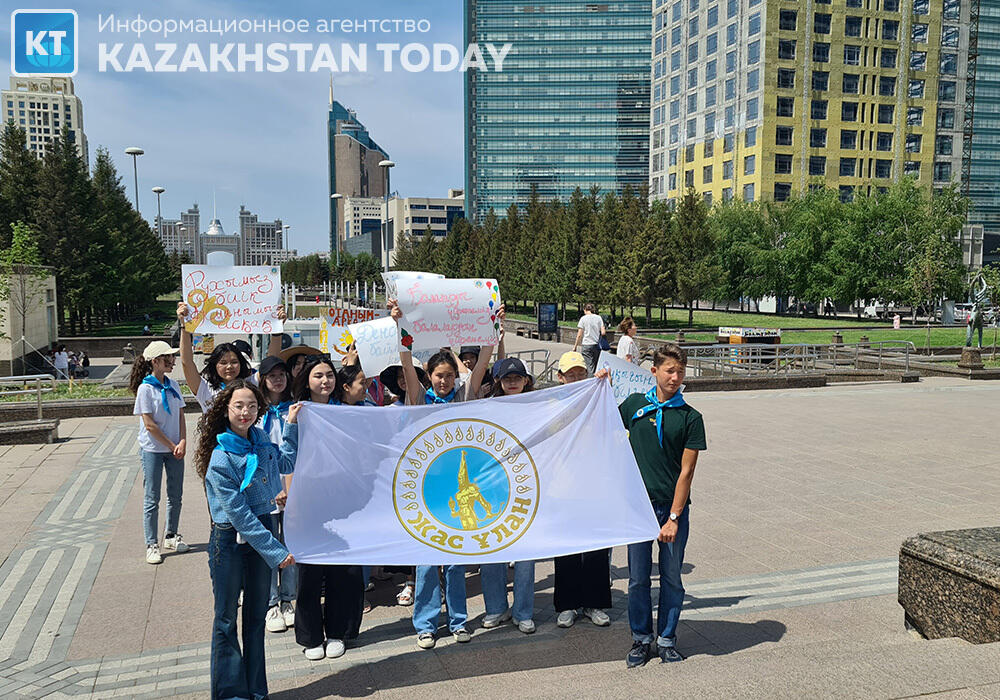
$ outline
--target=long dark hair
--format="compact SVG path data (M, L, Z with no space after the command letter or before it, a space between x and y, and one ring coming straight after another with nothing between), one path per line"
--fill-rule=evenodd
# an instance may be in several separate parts
M344 402L344 396L346 388L355 382L358 376L363 373L360 364L355 365L343 365L337 373L337 383L335 396L339 401Z
M278 403L290 401L292 398L292 386L293 382L290 374L287 369L283 371L286 377L286 381L285 388L276 402L271 402L269 396L270 390L266 382L266 377L263 375L259 375L259 380L258 385L268 405L277 405Z
M448 364L454 370L457 378L459 373L458 364L451 350L447 349L438 352L431 356L427 362L427 375L432 374L435 368L441 364Z
M329 356L324 354L318 355L310 355L300 371L294 378L292 388L292 398L296 401L311 401L311 394L308 379L312 369L320 364L326 364L336 373L335 365ZM337 397L340 388L338 379L331 396Z
M217 444L216 439L219 434L223 433L230 427L228 417L228 405L235 391L241 389L248 389L253 393L258 403L258 415L263 411L267 404L260 390L248 381L239 379L232 382L214 398L208 410L200 419L198 425L199 440L194 459L196 473L204 481L212 454Z
M237 358L240 365L240 370L238 376L239 379L244 379L248 377L252 374L252 369L247 359L237 347L231 343L223 343L215 346L204 367L200 373L203 379L209 383L213 390L218 390L223 382L216 369L217 363L222 359L223 355L229 352L233 353Z
M495 397L506 396L503 390L501 378L493 381L493 386L487 397ZM520 393L523 394L535 390L534 381L533 377L527 376L527 381L524 388Z
M153 372L152 361L147 359L140 354L134 361L132 370L129 379L129 383L128 388L134 396L145 377Z

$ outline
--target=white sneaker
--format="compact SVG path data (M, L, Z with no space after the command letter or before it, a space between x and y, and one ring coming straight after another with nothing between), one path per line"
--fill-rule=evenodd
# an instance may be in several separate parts
M536 627L534 622L530 619L517 622L517 626L520 631L525 634L531 634L536 631Z
M326 658L333 659L344 655L346 648L345 643L341 640L327 640L325 654Z
M265 619L265 624L267 631L275 633L286 632L287 626L284 620L279 605L273 605L268 610Z
M422 649L430 649L435 646L436 640L433 634L428 632L423 632L417 635L417 646Z
M512 614L509 608L500 614L489 614L484 616L482 624L482 627L487 629L499 627L503 623L511 619Z
M557 618L557 627L566 628L573 626L577 616L576 610L567 610L560 612Z
M182 540L182 536L176 533L173 537L165 537L163 545L164 550L173 550L179 553L183 553L190 550L190 546Z
M285 625L290 628L294 626L295 616L295 610L290 601L282 601L280 604L280 609Z
M320 660L325 657L325 652L323 644L313 648L308 648L303 651L307 659L313 661Z
M146 562L149 564L158 564L162 563L162 557L157 544L152 544L147 546L146 557Z
M581 613L590 618L593 624L601 627L610 625L610 617L602 609L588 608L584 608Z

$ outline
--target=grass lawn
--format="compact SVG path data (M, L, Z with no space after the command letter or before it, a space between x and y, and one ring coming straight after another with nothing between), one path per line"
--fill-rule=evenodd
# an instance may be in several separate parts
M844 330L844 326L840 326L844 344L857 343L864 334L871 342L884 341L910 341L918 348L926 346L926 329L918 327L905 327L898 330L891 329L867 331L853 330ZM934 347L945 347L962 346L965 342L966 332L964 328L942 328L931 326L930 345ZM832 329L819 331L790 331L782 333L782 343L787 344L802 343L823 344L830 343L833 333ZM693 341L715 341L715 333L687 333L684 338ZM984 345L992 345L992 333L984 331ZM650 337L674 340L674 334L655 334Z
M176 318L176 300L163 299L162 297L152 305L141 310L132 318L93 330L89 335L96 337L123 336L134 336L141 335L143 328L147 323L143 315L148 313L150 317L149 325L153 335L162 335L167 333L167 329L173 324Z
M59 382L56 389L42 394L43 401L124 397L133 397L127 388L115 388L105 387L98 384L90 384L74 383L72 390L67 382ZM30 394L0 395L0 402L35 402L36 398L35 393ZM0 385L0 391L28 389L34 389L34 383L30 382L26 385ZM190 395L191 393L186 384L182 384L181 389L182 395ZM41 387L45 388L47 384L43 383Z

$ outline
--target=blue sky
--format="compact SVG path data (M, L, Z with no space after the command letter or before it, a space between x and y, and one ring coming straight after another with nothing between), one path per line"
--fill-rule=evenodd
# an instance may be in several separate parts
M143 42L156 60L155 42L199 43L207 59L209 42L307 42L337 45L342 41L370 44L368 73L334 73L335 97L357 115L397 164L392 173L392 188L405 196L444 196L449 187L464 187L462 75L460 71L411 73L399 69L383 73L377 42L462 45L462 1L414 3L385 0L373 3L323 2L267 3L254 0L236 3L213 0L196 3L165 2L157 3L92 2L77 4L20 2L10 8L75 8L80 18L80 60L74 88L83 101L84 123L92 158L98 146L108 147L131 195L131 161L123 149L135 145L146 150L138 162L140 210L150 221L155 214L154 184L165 187L162 202L164 217L176 217L197 201L202 212L202 228L207 228L215 189L219 217L228 233L236 227L238 209L242 203L264 220L280 218L291 227L291 243L301 254L328 248L327 117L330 72L236 73L97 72L98 43L125 42L122 64L132 43ZM211 35L175 34L170 37L98 32L98 15L115 14L122 19L133 19L139 11L144 19L308 19L314 27L318 19L427 19L431 25L428 33L285 34L281 33ZM10 53L0 51L0 71L4 89L10 72ZM10 46L10 20L0 23L2 46Z

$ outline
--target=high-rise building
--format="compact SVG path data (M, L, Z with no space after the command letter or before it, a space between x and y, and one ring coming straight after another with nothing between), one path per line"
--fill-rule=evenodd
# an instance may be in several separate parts
M709 202L733 198L782 200L815 185L838 188L846 201L856 192L884 187L903 176L915 176L920 184L940 187L961 179L969 36L968 4L957 0L813 0L805 4L776 0L654 0L650 191L653 198L674 199L692 187Z
M75 95L73 81L67 77L32 76L28 77L10 77L10 88L0 92L0 102L4 111L3 123L12 122L26 130L28 148L39 157L44 156L47 146L55 138L60 136L64 127L68 129L68 139L76 145L79 154L89 168L89 156L86 136L83 130L83 116L82 101Z
M1000 161L1000 0L969 0L963 4L963 23L971 27L970 68L972 72L973 100L967 106L967 112L972 117L971 133L966 143L965 163L968 169L967 193L971 199L969 223L982 225L984 229L984 263L1000 264Z
M175 252L179 255L185 255L193 262L198 262L202 259L200 247L200 213L197 202L190 208L181 214L180 219L165 219L159 220L155 217L153 228L158 234L165 251L169 255Z
M280 218L270 222L258 221L258 217L241 205L239 213L239 230L243 242L244 260L243 265L271 265L278 264L276 260L283 257L286 250L284 228Z
M627 184L641 190L647 183L649 124L650 0L549 0L535 5L520 0L465 0L465 44L512 44L499 72L487 61L487 70L469 70L465 72L466 208L472 220L480 220L491 209L501 216L512 203L526 204L534 186L543 199L567 199L578 186L585 191L595 184L605 192L620 192Z
M333 99L333 87L331 79L328 121L329 195L339 194L344 197L330 200L330 250L332 255L339 249L338 240L343 241L344 202L346 197L385 197L385 175L378 165L380 161L388 159L388 155L371 137L367 129L357 118L356 113Z
M193 264L205 264L207 255L212 252L221 251L232 254L236 265L277 265L296 256L296 251L286 248L286 238L283 224L280 218L270 222L260 222L257 217L242 204L239 211L237 232L227 234L213 209L213 216L207 231L200 232L200 207L197 203L181 214L179 219L154 219L153 229L157 232L166 253L186 254Z
M460 189L449 189L446 198L410 197L402 198L397 196L388 201L387 226L392 236L389 247L389 252L392 256L390 266L395 262L395 246L398 236L423 237L429 228L436 241L441 241L450 231L456 219L466 218L464 192Z

